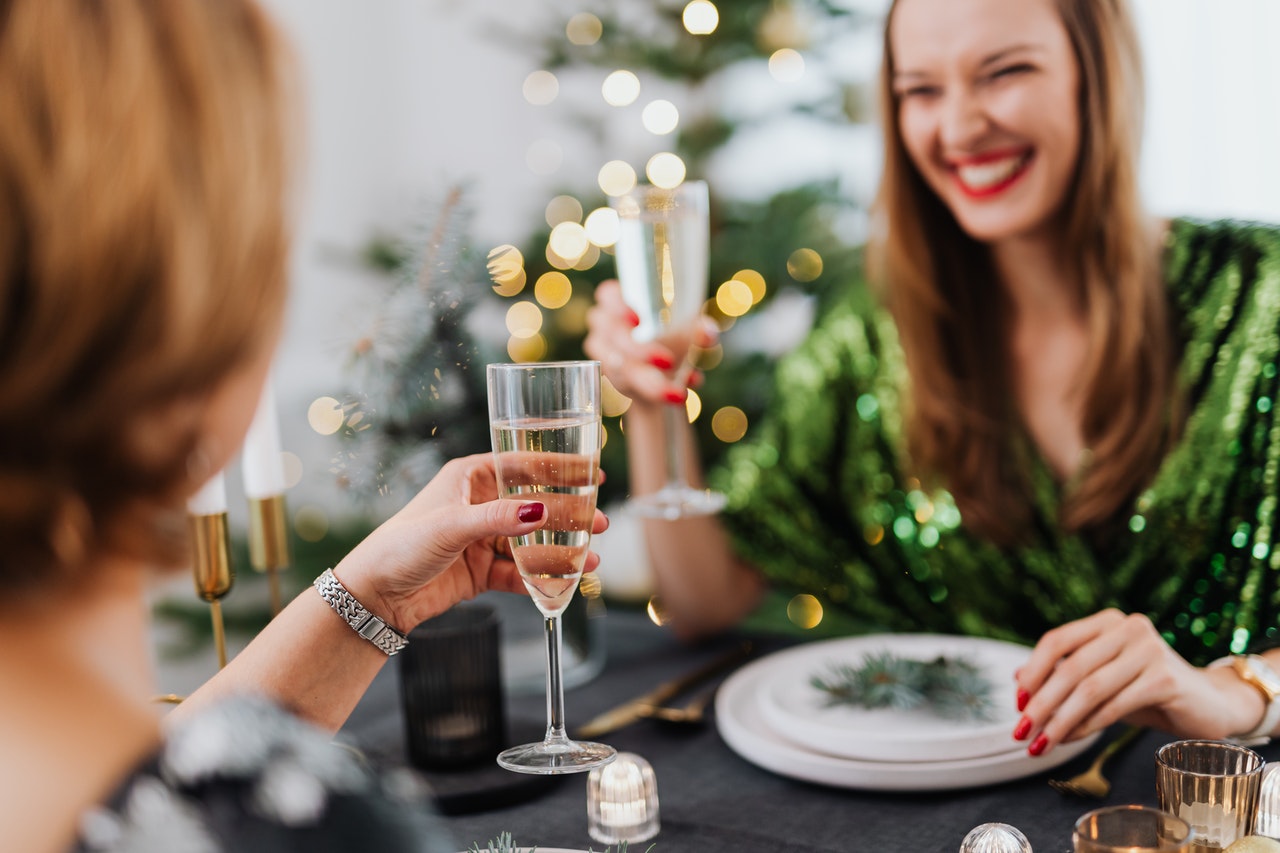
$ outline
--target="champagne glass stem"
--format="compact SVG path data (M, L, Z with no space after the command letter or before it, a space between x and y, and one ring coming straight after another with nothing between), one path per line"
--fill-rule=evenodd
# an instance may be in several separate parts
M682 404L666 406L664 414L667 447L666 460L666 484L668 489L678 489L685 486L685 439L683 432L687 420L686 407Z
M548 724L544 742L549 745L554 744L565 744L569 742L565 726L564 699L561 658L561 624L558 614L545 617L545 632L547 648L547 714Z

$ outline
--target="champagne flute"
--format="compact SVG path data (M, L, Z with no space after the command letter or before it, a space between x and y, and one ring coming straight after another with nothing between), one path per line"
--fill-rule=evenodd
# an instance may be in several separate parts
M587 554L596 505L602 430L600 400L600 365L595 360L551 363L491 364L487 367L489 414L500 498L524 501L538 500L546 507L547 523L528 535L510 538L513 557L532 600L544 617L547 655L547 730L543 741L513 747L500 753L496 761L505 769L542 775L581 772L613 762L617 751L604 744L572 741L566 734L561 663L561 614L577 589Z
M634 333L639 341L658 340L673 350L678 359L671 380L684 389L693 369L690 353L693 331L708 295L709 208L707 183L701 181L687 181L671 190L643 184L610 202L619 217L619 234L615 250L618 275L624 301L641 319ZM710 490L693 488L685 476L684 432L688 423L684 406L667 406L664 412L666 483L658 492L632 498L628 505L639 515L673 520L685 517L718 513L725 504L725 495Z

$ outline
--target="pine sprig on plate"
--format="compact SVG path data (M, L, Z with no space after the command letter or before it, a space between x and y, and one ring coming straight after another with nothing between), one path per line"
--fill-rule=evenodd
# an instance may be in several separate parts
M828 675L815 675L810 682L813 687L827 694L827 705L847 704L870 709L889 708L903 710L924 708L946 719L983 721L993 719L992 686L974 664L965 658L941 656L925 662L904 658L886 651L866 656L860 665L832 664Z

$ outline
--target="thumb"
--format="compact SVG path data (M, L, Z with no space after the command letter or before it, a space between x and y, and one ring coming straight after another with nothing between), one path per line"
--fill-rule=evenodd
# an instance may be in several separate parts
M537 501L520 501L508 499L497 499L483 503L467 506L456 516L455 522L439 532L442 545L450 550L460 552L473 542L500 536L514 536L525 535L538 528L544 523L546 515L545 505Z

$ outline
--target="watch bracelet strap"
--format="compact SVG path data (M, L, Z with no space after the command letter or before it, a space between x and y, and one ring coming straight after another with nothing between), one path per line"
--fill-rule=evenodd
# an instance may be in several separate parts
M323 600L358 634L388 656L395 655L409 643L407 637L377 616L371 613L343 586L330 569L326 569L312 584Z
M1280 723L1280 695L1271 698L1262 687L1241 677L1241 680L1258 690L1267 703L1262 720L1253 730L1228 737L1227 740L1243 746L1260 746L1270 742L1276 725ZM1252 657L1252 655L1239 655L1233 654L1210 662L1207 667L1228 667L1233 668L1237 657Z

